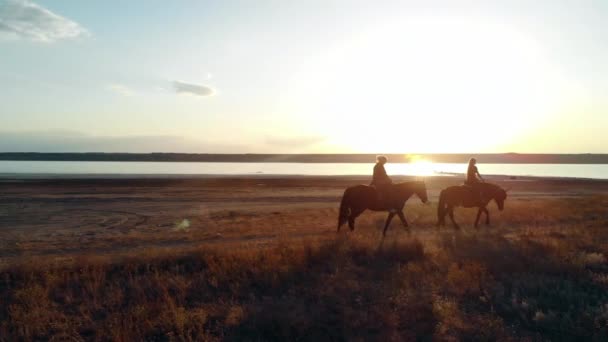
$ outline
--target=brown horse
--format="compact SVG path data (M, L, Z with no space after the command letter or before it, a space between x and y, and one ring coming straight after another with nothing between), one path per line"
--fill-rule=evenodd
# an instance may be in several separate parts
M479 194L474 193L472 188L466 185L458 186L452 186L445 189L440 192L437 214L438 214L438 226L445 226L445 215L448 214L455 228L459 230L459 226L455 221L453 211L454 207L461 206L467 208L477 207L478 211L474 227L478 227L478 223L482 212L486 213L486 225L490 224L489 210L486 207L491 200L494 200L501 211L504 209L504 202L507 197L507 191L494 184L482 182L478 184L483 196L482 200Z
M414 194L418 196L424 204L428 201L425 182L420 181L413 181L394 184L392 196L394 197L395 204L395 208L388 208L382 203L378 199L377 193L374 187L363 185L358 185L347 188L344 193L341 201L338 222L338 233L343 224L348 221L351 232L355 227L355 219L367 209L374 211L389 211L389 209L394 209L394 211L390 211L386 220L383 232L385 236L388 227L394 216L398 215L406 229L408 224L403 212L403 208L407 200Z

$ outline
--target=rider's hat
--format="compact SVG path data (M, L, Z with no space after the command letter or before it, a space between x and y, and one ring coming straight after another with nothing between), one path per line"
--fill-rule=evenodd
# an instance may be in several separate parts
M376 158L376 159L378 162L382 162L386 163L388 160L388 158L386 156L382 155L378 155Z

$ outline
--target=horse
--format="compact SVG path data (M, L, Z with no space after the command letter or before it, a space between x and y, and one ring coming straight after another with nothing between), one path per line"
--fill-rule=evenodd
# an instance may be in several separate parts
M385 236L388 227L394 216L398 215L405 228L409 226L403 212L403 208L407 200L415 193L423 203L427 203L428 199L427 195L426 186L423 181L412 181L394 184L393 183L392 196L395 203L395 208L387 208L385 204L378 199L377 190L373 187L365 185L358 185L349 187L345 190L341 200L339 212L337 232L347 220L351 231L355 229L355 219L367 209L374 211L389 211L384 227L383 234Z
M490 218L488 209L486 207L491 200L495 201L500 211L504 210L504 202L507 197L507 191L497 185L489 183L482 182L477 185L484 198L482 199L480 195L473 192L472 187L467 185L453 186L443 189L440 193L437 212L438 218L438 227L445 225L445 215L448 214L453 224L455 229L460 229L459 225L455 222L453 213L454 207L461 206L467 208L477 207L478 211L475 223L475 228L478 227L479 220L482 212L486 213L486 225L490 225Z

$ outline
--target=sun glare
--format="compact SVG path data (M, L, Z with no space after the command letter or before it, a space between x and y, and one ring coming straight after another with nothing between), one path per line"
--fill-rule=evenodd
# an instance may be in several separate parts
M412 173L413 175L422 176L430 176L434 174L434 166L432 162L424 160L421 160L414 162L411 164L412 168Z
M427 176L435 175L435 168L434 163L430 161L423 158L417 155L407 155L406 158L409 161L406 163L398 163L388 164L389 171L393 174L400 175Z
M565 81L543 56L539 47L533 39L493 21L455 17L418 17L405 19L369 31L346 44L314 58L295 75L293 91L288 97L299 114L308 116L316 127L335 146L346 146L355 152L401 152L405 150L420 152L438 152L487 151L499 148L514 137L538 126L550 115L558 111Z

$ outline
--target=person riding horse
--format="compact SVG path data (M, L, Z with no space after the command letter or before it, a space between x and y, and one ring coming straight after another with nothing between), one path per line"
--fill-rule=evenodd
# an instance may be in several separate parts
M369 185L375 187L378 195L378 200L383 203L392 210L394 209L389 207L393 206L392 205L392 191L393 183L390 177L388 176L384 167L388 160L386 156L377 156L377 161L373 169L373 179Z
M467 176L465 181L465 185L469 186L480 201L484 198L482 188L478 185L482 182L486 182L480 174L476 165L476 158L470 158L468 165Z
M438 226L443 226L445 223L445 215L449 216L456 229L460 229L454 218L454 207L478 208L477 216L475 222L475 227L477 227L482 214L485 213L486 217L486 224L490 225L490 217L487 205L493 199L501 212L504 208L504 203L507 197L507 191L498 185L486 182L481 176L476 165L476 158L471 158L468 164L467 177L464 185L450 186L440 191L437 208Z

